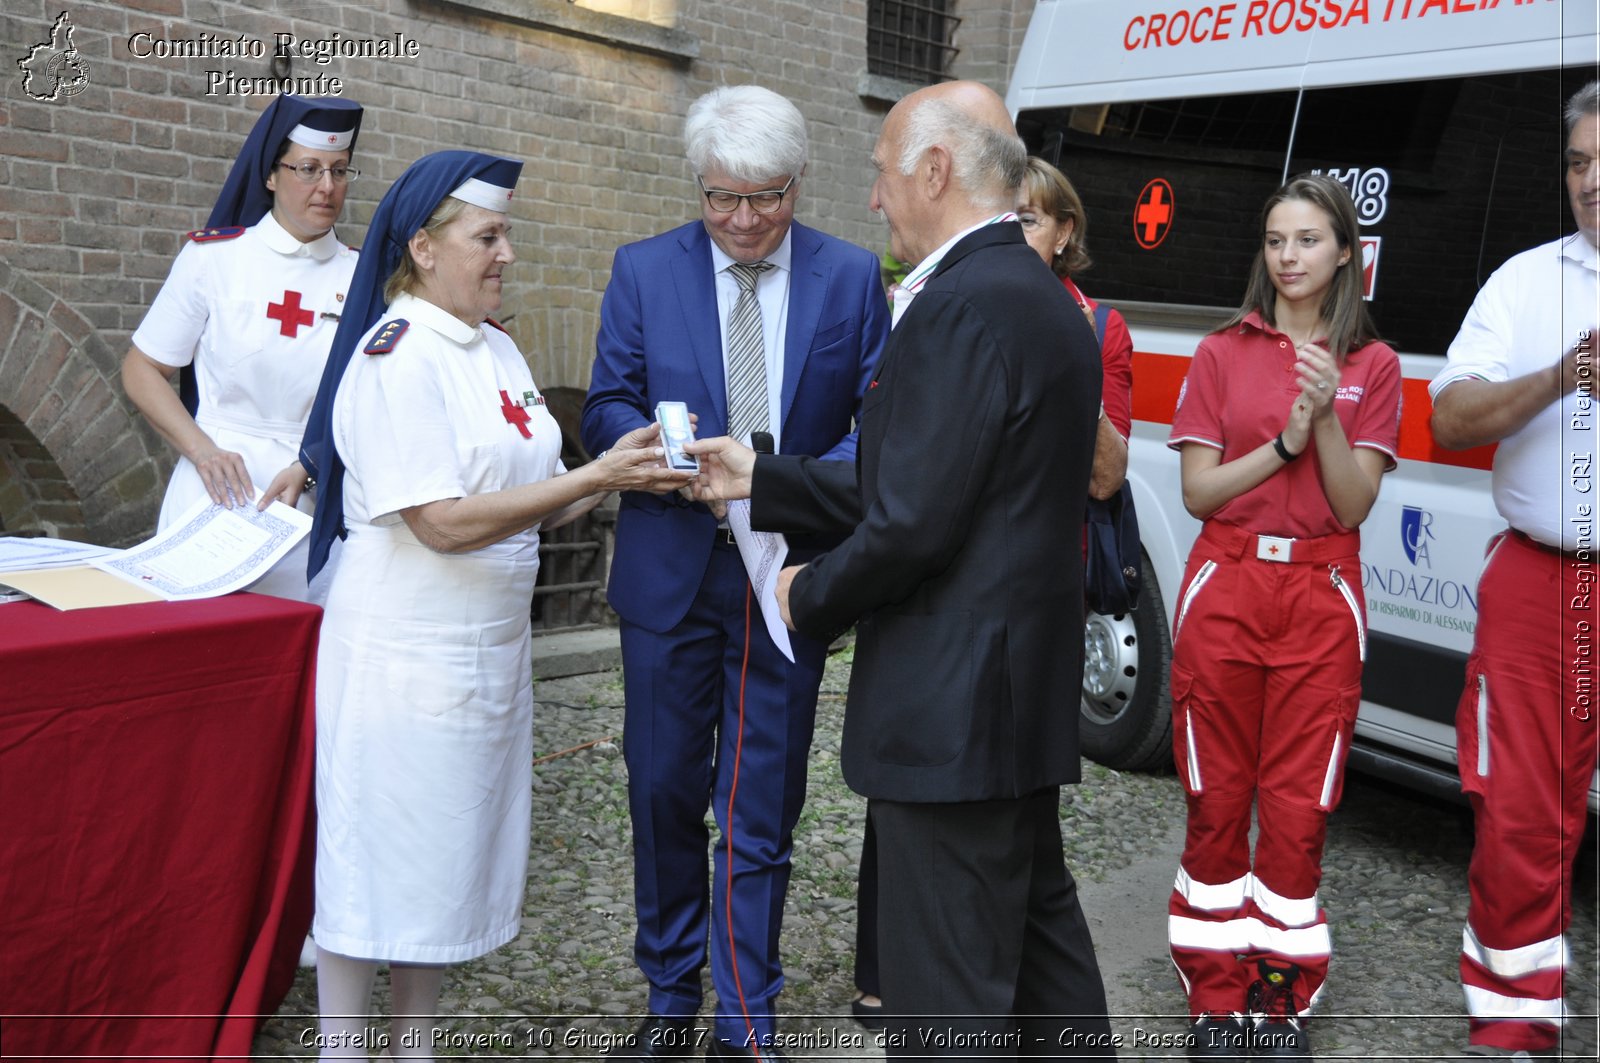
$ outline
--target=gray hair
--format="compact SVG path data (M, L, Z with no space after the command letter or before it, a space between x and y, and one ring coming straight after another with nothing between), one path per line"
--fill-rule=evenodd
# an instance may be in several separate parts
M1566 131L1570 135L1572 130L1584 117L1600 114L1600 81L1591 81L1571 97L1567 103L1564 114Z
M1026 147L1020 138L974 118L947 101L935 98L919 102L906 118L898 164L902 175L911 175L926 152L936 145L942 145L951 154L955 178L975 204L1000 210L1012 208L1025 175L1027 162Z
M689 108L684 131L685 152L696 175L703 175L713 168L722 170L731 180L754 183L778 177L798 175L804 169L809 155L804 118L791 101L755 84L717 88L699 97Z

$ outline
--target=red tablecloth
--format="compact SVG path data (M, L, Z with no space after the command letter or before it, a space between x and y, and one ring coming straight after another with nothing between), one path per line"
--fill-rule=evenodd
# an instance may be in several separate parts
M310 922L314 832L314 667L319 608L265 596L240 594L217 599L60 612L33 602L0 605L0 1053L7 1057L246 1058L262 1016L277 1009L292 982L299 948Z

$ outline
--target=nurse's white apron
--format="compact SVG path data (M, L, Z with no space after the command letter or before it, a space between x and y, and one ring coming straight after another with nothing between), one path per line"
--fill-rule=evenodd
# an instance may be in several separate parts
M538 562L505 545L467 554L441 555L419 544L403 523L382 527L360 523L350 528L323 622L319 660L317 726L319 838L316 878L317 915L313 935L320 946L349 957L443 964L470 959L511 941L518 933L529 846L533 709L529 607Z

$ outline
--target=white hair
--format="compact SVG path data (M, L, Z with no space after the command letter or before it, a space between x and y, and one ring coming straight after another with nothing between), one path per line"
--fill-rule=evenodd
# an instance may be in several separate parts
M1565 118L1566 132L1570 135L1573 128L1586 116L1600 115L1600 81L1591 81L1570 98L1565 109Z
M686 155L697 176L718 168L731 180L754 183L778 177L798 175L806 166L808 150L805 122L798 109L788 99L755 84L717 88L699 97L689 108L684 133Z
M903 175L911 175L925 154L936 145L945 147L951 156L955 179L976 204L997 209L1010 209L1025 176L1027 161L1026 147L1020 138L974 118L947 101L935 98L917 103L907 116L902 135L898 166Z

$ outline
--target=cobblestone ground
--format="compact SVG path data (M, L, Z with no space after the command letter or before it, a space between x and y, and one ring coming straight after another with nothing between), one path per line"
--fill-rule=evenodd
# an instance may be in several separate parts
M453 970L446 983L435 1049L441 1058L593 1057L634 1025L646 1002L646 987L631 959L633 925L625 774L620 747L622 690L619 672L539 682L535 742L543 762L536 766L530 872L522 933L513 944ZM1323 894L1335 940L1334 967L1312 1031L1317 1057L1329 1060L1439 1060L1456 1058L1466 1039L1456 967L1465 907L1470 824L1464 809L1428 801L1352 776L1330 830ZM790 1057L849 1059L882 1056L871 1035L849 1020L856 878L864 805L839 779L838 739L848 672L848 652L829 662L811 761L808 804L796 834L794 868L784 931L783 1032L793 1037ZM1087 763L1085 783L1063 795L1063 831L1069 862L1084 885L1087 909L1095 920L1092 895L1136 896L1143 910L1163 913L1183 815L1182 789L1172 776L1121 774ZM1184 1052L1169 1045L1186 1027L1184 1005L1170 961L1159 948L1128 949L1116 924L1095 919L1098 945L1124 1059L1180 1059ZM1581 855L1567 998L1575 1013L1562 1050L1565 1058L1596 1059L1596 860L1592 845ZM256 1039L257 1059L315 1057L315 975L303 969L286 1001ZM386 980L380 973L374 1014L388 1014Z

